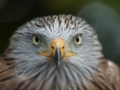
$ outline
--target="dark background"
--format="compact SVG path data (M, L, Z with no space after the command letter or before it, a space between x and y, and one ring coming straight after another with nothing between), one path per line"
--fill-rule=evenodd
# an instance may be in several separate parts
M4 52L4 51L7 47L9 43L9 39L15 30L20 26L26 22L29 21L34 18L39 17L50 15L65 14L71 14L75 16L78 16L83 18L95 29L99 36L99 39L101 43L103 46L103 52L106 58L111 60L115 62L120 66L120 0L0 0L0 53Z

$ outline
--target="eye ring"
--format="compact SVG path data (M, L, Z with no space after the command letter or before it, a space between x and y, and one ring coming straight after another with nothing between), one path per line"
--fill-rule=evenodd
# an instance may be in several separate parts
M41 37L38 35L33 35L32 40L34 45L37 46L41 43Z
M76 35L73 39L74 43L77 45L81 45L82 43L82 34L80 34Z

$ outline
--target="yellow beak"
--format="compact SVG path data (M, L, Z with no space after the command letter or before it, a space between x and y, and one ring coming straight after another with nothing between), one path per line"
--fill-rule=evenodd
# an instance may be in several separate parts
M51 44L51 49L50 53L44 52L40 52L40 54L49 58L49 59L54 61L56 65L57 69L59 69L60 65L62 60L66 60L67 58L76 54L75 52L70 52L66 50L65 43L62 39L58 38L58 39L53 40Z

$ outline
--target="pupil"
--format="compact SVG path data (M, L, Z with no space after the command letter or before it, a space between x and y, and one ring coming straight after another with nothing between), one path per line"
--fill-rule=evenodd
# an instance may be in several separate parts
M79 42L79 37L76 37L76 42Z
M39 38L37 37L35 38L36 42L39 42Z

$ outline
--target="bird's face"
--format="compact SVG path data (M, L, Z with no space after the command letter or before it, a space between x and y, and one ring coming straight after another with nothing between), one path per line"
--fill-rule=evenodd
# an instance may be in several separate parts
M101 46L97 39L97 37L95 33L91 27L83 20L79 18L76 18L70 15L66 16L62 15L64 16L56 16L50 17L38 18L30 22L29 22L17 30L11 39L11 43L9 47L9 49L13 49L12 53L14 54L10 55L14 57L16 61L15 62L20 64L17 64L18 68L24 72L22 73L27 73L30 71L29 70L36 73L36 72L44 70L48 71L47 72L56 70L57 71L61 68L68 67L66 66L67 64L69 68L71 65L76 66L80 69L84 71L84 68L91 66L96 66L98 62L98 58L102 57L101 50Z

